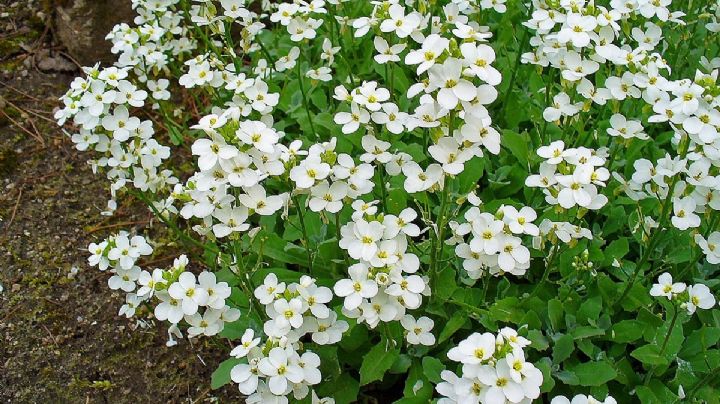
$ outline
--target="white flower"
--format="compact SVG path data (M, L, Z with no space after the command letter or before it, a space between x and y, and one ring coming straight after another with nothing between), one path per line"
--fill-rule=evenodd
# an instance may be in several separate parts
M329 288L322 286L311 285L303 288L299 288L300 295L305 302L304 306L306 306L314 316L320 319L325 319L330 315L330 311L326 305L328 303L332 300L333 296L332 292Z
M322 162L319 157L310 156L304 160L297 166L291 169L290 173L290 177L296 184L297 188L311 188L318 181L325 179L330 173L331 167L326 163Z
M283 282L278 283L278 277L273 273L269 273L265 278L262 285L258 286L254 291L254 295L258 300L261 304L266 305L271 304L275 299L276 295L284 293L287 285Z
M285 395L289 387L287 382L296 383L301 383L305 377L301 367L288 361L291 357L297 354L289 348L287 350L280 347L275 347L269 352L268 357L262 358L258 364L258 368L265 376L269 377L268 386L271 392L276 395Z
M365 298L371 298L378 293L378 287L375 281L368 279L368 269L365 264L359 263L351 266L348 270L351 279L343 279L337 282L334 287L335 294L345 298L344 303L345 310L353 310L359 307Z
M467 338L459 343L458 346L450 349L447 354L448 358L452 360L460 363L473 365L478 364L492 357L495 352L495 336L490 333L485 333L481 334L476 332L472 334Z
M126 269L118 268L113 276L108 279L108 285L110 289L115 290L121 289L126 292L130 292L134 290L136 286L135 281L139 278L141 271L139 267L133 266L132 268Z
M420 235L420 229L416 224L412 223L417 217L417 212L411 208L405 208L398 216L392 215L387 215L384 217L383 224L385 227L383 238L387 239L391 239L396 237L401 232L410 237L416 237Z
M557 176L558 183L563 186L557 197L558 202L564 209L569 209L576 205L583 207L589 207L592 201L591 191L588 185L589 184L592 172L589 170L579 167L570 175L563 175Z
M347 234L343 233L343 237L340 241L341 248L347 249L349 255L355 259L361 259L368 261L374 256L378 248L376 243L383 237L384 229L383 225L379 222L375 221L369 222L361 219L356 222L350 224L350 229L351 233Z
M223 326L223 322L220 318L222 311L213 309L208 309L201 315L199 312L192 315L186 315L185 320L190 326L187 331L191 337L199 335L212 336L220 332Z
M536 211L529 207L522 207L519 212L514 206L506 205L502 207L504 215L503 216L503 221L508 225L510 230L515 234L527 234L532 236L536 236L540 233L538 227L532 223L537 217Z
M672 277L668 272L661 274L658 278L658 283L653 285L650 291L650 295L656 297L663 296L672 299L674 295L681 293L686 289L686 284L679 282L673 284Z
M126 302L119 310L118 315L127 317L125 318L130 318L134 316L135 312L138 307L144 300L142 297L140 297L133 293L128 293L126 296ZM2 285L0 285L0 293L2 293Z
M558 41L562 44L571 42L573 46L580 48L587 46L590 42L590 37L589 32L593 31L597 25L597 20L592 16L584 16L580 14L572 13L568 15L562 28L557 35Z
M473 43L464 43L459 47L464 58L464 63L473 74L491 86L496 86L501 83L502 78L501 74L491 65L495 60L495 51L489 46L484 44L476 45Z
M402 133L404 129L404 125L408 118L406 113L399 111L399 108L394 103L383 103L381 111L376 111L371 114L372 121L378 124L385 125L389 132L396 134Z
M696 207L696 203L694 199L690 197L681 198L673 198L673 210L674 214L671 219L672 225L681 230L685 230L689 228L695 228L700 226L701 220L699 216L694 213Z
M325 210L330 213L337 213L343 208L343 200L347 195L348 191L348 187L346 183L338 180L329 186L327 181L322 181L311 188L311 196L309 199L308 204L311 210L315 212L319 212Z
M184 311L180 300L173 298L166 294L162 294L159 298L163 301L155 307L154 314L157 319L161 321L166 320L173 324L176 324L183 319Z
M425 41L423 41L421 49L415 50L408 53L405 58L405 63L408 65L413 65L418 64L417 73L419 75L426 71L435 64L436 60L448 49L449 44L449 40L440 36L437 34L431 34L425 38Z
M708 263L713 264L720 264L720 232L714 231L708 236L707 240L699 234L695 236L695 241L701 248L706 257Z
M233 381L238 384L238 387L241 393L247 395L255 393L258 388L259 377L258 374L258 369L256 364L238 364L231 369L230 376Z
M337 315L334 311L330 311L328 317L316 319L310 317L307 321L313 326L307 329L312 333L312 341L320 345L328 345L338 343L342 338L342 334L348 330L349 326L347 322L342 320L340 321L337 320Z
M274 151L274 147L277 142L279 137L275 130L269 127L262 122L258 121L245 121L240 123L239 128L236 132L238 139L244 143L253 146L262 152L271 153Z
M225 300L231 295L231 289L226 282L217 282L215 274L204 270L198 277L199 286L207 292L208 298L205 305L213 309L220 310L225 306Z
M198 306L204 306L208 300L208 295L207 291L196 284L196 278L194 274L189 272L183 272L179 277L177 282L170 285L168 289L168 292L172 298L181 302L183 312L187 315L195 314L198 310Z
M562 140L552 142L549 146L540 146L537 151L537 155L545 159L547 164L557 165L563 160L565 145Z
M444 172L450 175L459 175L464 169L464 163L471 159L474 155L467 149L461 149L461 146L454 137L443 137L438 140L437 144L429 147L428 151L430 154L437 162L442 164L442 168Z
M610 119L611 128L608 128L607 133L612 136L618 136L627 139L634 138L643 139L647 139L647 135L643 131L642 124L638 121L628 120L621 114L614 114Z
M416 320L412 315L405 315L400 321L403 328L407 331L406 338L408 343L414 345L422 344L421 345L431 346L435 344L435 336L430 332L435 324L430 318L423 316Z
M294 47L290 49L287 55L278 58L275 64L275 69L280 72L294 68L296 64L296 62L299 57L300 53L300 49L298 47ZM283 4L288 4L287 2Z
M303 320L302 314L305 310L305 306L302 300L298 298L293 298L288 301L283 298L274 301L272 308L275 313L274 321L277 327L282 329L291 326L294 328L298 328L302 326Z
M413 309L419 307L421 300L421 293L425 290L426 286L425 282L422 277L415 275L404 277L400 275L391 275L392 284L386 288L385 293L391 296L394 296L400 299L406 307Z
M112 133L114 139L122 142L128 140L130 133L140 126L140 119L136 117L130 117L128 109L123 105L119 105L114 110L112 115L106 115L102 120L102 124L104 128Z
M211 170L220 159L230 159L238 155L239 152L235 146L229 145L220 137L216 137L213 139L199 139L194 142L192 146L192 154L199 156L198 161L198 167L204 171Z
M341 47L333 47L332 44L328 38L324 38L322 46L322 52L320 56L322 60L327 60L330 65L334 63L334 55L340 51Z
M260 185L253 186L244 188L245 194L238 195L238 201L246 207L254 212L263 216L268 216L272 215L282 207L284 203L284 198L280 195L272 195L268 196L264 187Z
M373 57L375 61L380 64L384 64L388 62L399 62L400 60L399 54L406 48L406 44L397 44L390 46L386 40L379 36L374 37L374 44L376 51L379 53Z
M310 385L314 385L320 383L322 380L322 376L320 371L318 368L321 363L320 357L316 354L312 352L304 352L297 360L295 364L301 368L303 375L304 382Z
M260 344L260 338L254 338L254 331L251 329L247 329L243 334L241 338L241 344L236 347L230 352L230 356L238 358L242 358L248 355L249 351Z
M437 96L437 102L443 107L449 110L453 110L459 101L471 101L477 96L477 89L472 83L465 79L461 78L462 72L462 63L459 59L453 58L449 58L441 65L435 65L429 69L429 82L432 89L439 89Z
M142 271L138 279L138 284L141 286L136 293L138 296L145 297L151 297L155 292L157 286L165 283L164 275L165 271L157 268L153 270L152 274L146 271Z
M221 238L229 235L235 232L242 232L248 230L250 226L246 221L248 217L248 210L243 206L232 208L229 207L218 209L213 212L213 216L221 222L213 225L212 228L213 232L215 236Z
M687 287L687 290L689 295L688 302L683 305L687 310L689 314L693 314L697 308L704 309L710 309L715 305L716 301L715 297L712 294L707 286L703 284L698 284Z
M519 266L520 268L530 262L530 253L528 249L521 244L521 239L513 236L505 236L500 245L500 249L498 257L498 266L504 271L513 273Z
M551 122L559 120L563 116L572 116L576 114L580 111L580 107L583 103L576 104L572 104L569 97L566 93L562 92L553 97L553 102L552 106L546 108L543 113L543 117L546 121Z
M361 124L367 124L370 119L370 113L365 109L360 107L356 102L351 102L351 112L337 112L334 117L334 122L342 126L342 132L345 134L350 134L356 132L359 128Z
M488 403L501 403L507 400L514 403L519 403L525 396L522 386L513 379L510 367L506 361L501 361L496 364L495 369L491 366L487 365L480 366L477 370L477 376L480 381L489 387L484 396L484 401Z
M316 69L311 69L306 72L306 77L323 82L327 82L332 80L332 70L327 67L323 66Z
M399 4L392 4L388 10L389 18L382 21L380 28L382 32L395 32L399 38L404 38L408 36L420 25L421 19L420 15L414 12L407 15L405 15L405 10L403 6Z

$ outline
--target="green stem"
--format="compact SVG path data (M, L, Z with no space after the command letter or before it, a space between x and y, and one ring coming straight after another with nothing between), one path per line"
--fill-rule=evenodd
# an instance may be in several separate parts
M674 189L679 179L679 175L676 175L673 179L667 196L665 200L658 227L652 234L649 244L642 256L631 277L622 292L619 299L615 302L614 306L623 301L631 289L637 279L638 275L642 272L642 267L646 264L649 259L650 255L654 250L660 238L659 236L661 233L666 222L666 218L668 215L671 204L671 200Z
M549 275L552 270L553 265L556 258L559 255L558 252L560 244L559 240L554 246L547 261L545 269L542 276L540 280L531 293L531 297L536 296L540 288L543 284L547 282Z
M220 251L212 245L203 243L190 236L182 230L174 223L164 217L149 199L140 192L130 191L130 192L148 206L158 219L162 221L167 226L177 235L182 239L187 242L201 248L214 254L219 254Z
M698 251L694 259L681 271L677 277L678 280L683 279L687 272L691 271L704 255L702 251ZM715 213L708 227L705 232L704 236L705 240L713 231L717 226L720 221L720 214Z
M307 256L309 273L313 273L312 255L310 249L310 242L305 224L304 215L302 207L297 196L293 196L292 199L297 209L302 232L303 236L304 246Z
M314 125L310 111L306 93L304 88L303 81L303 76L301 72L301 56L296 63L296 68L298 77L299 85L301 91L304 109L305 109L311 130L315 139L318 140L318 136L315 130ZM302 57L302 52L300 54Z
M668 343L677 320L679 314L679 310L676 307L672 310L674 311L673 316L668 329L665 336L658 356L662 357L663 356ZM653 365L646 375L644 379L644 385L648 384L657 367L656 365Z
M503 108L507 108L507 103L510 96L511 95L516 78L524 48L525 48L528 36L528 29L523 29L522 37L520 41L520 45L516 59L513 66L510 81L508 86L506 92L505 96L501 105ZM502 116L507 116L506 114Z

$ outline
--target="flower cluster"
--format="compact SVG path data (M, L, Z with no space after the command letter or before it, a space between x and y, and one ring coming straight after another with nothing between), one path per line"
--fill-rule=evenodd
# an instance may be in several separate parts
M650 295L656 297L664 297L672 301L679 301L681 307L687 310L688 314L693 314L698 308L706 310L715 306L716 300L707 286L699 283L694 285L689 286L682 282L673 282L672 275L666 272L660 275L657 281L650 290Z
M154 297L158 302L154 309L155 319L162 321L166 320L171 324L169 345L175 344L172 335L181 335L177 326L183 319L189 326L187 332L192 337L200 335L214 336L223 330L225 323L236 321L240 315L240 311L225 304L232 291L226 282L218 282L215 273L204 271L198 276L186 270L188 263L187 257L183 255L176 259L171 267L166 269L157 268L150 272L136 265L139 258L152 254L153 250L143 236L131 236L126 232L121 232L97 244L93 243L88 248L91 253L89 264L103 271L108 270L113 274L108 280L108 286L113 290L121 290L127 293L126 302L120 309L119 314L131 319L142 304L148 304Z
M594 150L583 147L566 149L563 141L559 140L554 142L549 145L538 148L537 154L545 160L540 166L539 174L531 175L526 179L525 186L542 189L547 203L554 205L558 205L565 209L570 209L576 206L591 210L597 210L601 208L608 202L608 198L598 192L598 187L605 187L610 175L609 171L602 166L606 163L605 156L605 150Z
M139 88L129 81L129 68L112 67L101 69L95 68L84 68L87 78L76 78L71 85L71 89L61 99L65 107L57 111L55 116L61 124L71 117L74 124L80 127L79 133L72 135L72 140L79 151L92 150L98 153L101 157L90 161L94 171L101 167L106 170L107 177L112 183L110 188L113 199L109 207L113 211L115 194L129 183L139 190L157 193L178 182L171 170L159 168L170 155L170 148L161 144L153 138L155 132L152 121L141 119L130 114L130 108L143 106L148 96L147 92Z
M417 274L420 264L418 256L407 251L410 243L407 238L420 236L421 229L412 222L417 218L417 214L412 208L406 208L398 216L378 213L377 202L365 203L359 201L353 204L353 220L342 227L339 246L347 251L348 255L359 262L350 266L348 270L349 278L339 280L334 286L335 294L344 298L343 313L348 317L367 323L369 327L374 328L380 323L400 320L405 316L406 310L418 309L422 302L423 295L429 295L428 279Z
M647 119L651 123L670 123L674 131L674 143L679 152L677 156L666 155L655 162L643 158L635 161L633 177L624 184L628 195L635 200L647 198L671 199L674 214L671 224L681 230L700 227L700 215L710 209L717 211L720 207L716 176L720 135L720 103L716 86L717 72L706 74L698 71L693 79L669 80L670 68L656 50L662 38L662 29L653 20L681 24L682 12L669 12L669 2L612 1L609 9L584 3L564 2L552 6L535 0L532 18L525 24L537 32L532 41L537 51L523 55L524 62L560 69L563 77L586 102L573 103L568 93L562 92L554 97L555 105L545 110L545 118L549 121L557 120L561 115L572 116L593 104L604 105L610 101L617 102L641 98L655 113ZM616 112L610 119L609 135L621 137L626 141L648 139L640 121L629 119ZM606 78L602 88L591 81L602 64L614 66L621 73ZM561 206L585 205L573 199L577 195L587 203L587 195L566 192L565 198L556 197ZM644 28L622 29L628 18L639 18L645 21ZM620 173L612 173L619 181L625 182ZM548 178L541 170L540 181Z
M462 364L462 371L460 377L447 369L440 374L443 380L436 388L442 396L440 403L476 402L485 403L513 403L528 402L540 396L540 387L543 381L543 373L531 363L526 362L524 350L531 342L510 328L504 328L496 335L489 333L474 333L447 352L448 359Z
M320 383L322 376L319 369L320 359L317 354L302 348L301 338L309 333L316 344L324 345L337 343L349 327L346 321L336 319L338 315L327 307L333 296L329 288L317 285L315 280L308 276L303 276L298 283L279 282L274 273L266 276L262 285L255 289L254 294L257 299L265 308L265 312L270 319L263 326L267 338L262 345L260 337L256 338L253 329L247 329L241 339L241 343L231 351L230 355L248 362L235 365L231 371L231 377L243 394L248 395L247 402L288 402L287 395L292 393L295 399L300 400L307 396L311 386Z
M524 275L530 264L530 250L522 244L522 235L539 236L539 227L533 223L537 218L536 212L531 208L526 206L519 209L509 205L503 205L493 214L481 211L478 206L474 206L467 210L464 215L467 222L462 224L450 223L459 240L450 239L448 243L458 242L455 248L456 255L463 259L463 266L471 279L480 279L486 271L493 275L508 273L518 276ZM469 240L465 242L464 237L470 235ZM481 201L472 200L477 204Z

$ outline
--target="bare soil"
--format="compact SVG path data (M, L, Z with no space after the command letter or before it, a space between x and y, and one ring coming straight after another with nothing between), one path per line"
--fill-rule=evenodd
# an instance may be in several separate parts
M156 238L163 238L162 226L153 226L149 212L131 201L120 208L114 217L102 217L108 195L106 182L101 174L93 174L86 162L89 155L75 150L71 141L52 122L53 109L75 73L39 69L36 57L41 51L59 56L60 50L36 9L26 6L34 2L0 0L0 89L0 283L4 289L0 294L0 402L28 403L221 402L240 401L239 393L232 386L216 391L209 389L211 373L228 352L228 347L208 339L181 340L178 346L166 348L166 326L162 324L145 329L136 327L135 321L116 316L125 297L108 289L106 275L86 264L87 245L121 229L142 231ZM163 266L171 263L172 257L161 252L146 261L147 265ZM72 276L73 266L79 270Z

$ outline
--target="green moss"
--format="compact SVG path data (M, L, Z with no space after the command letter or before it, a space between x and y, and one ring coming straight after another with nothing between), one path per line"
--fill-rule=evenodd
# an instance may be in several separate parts
M12 148L4 147L0 149L0 175L4 176L9 175L14 172L18 164L17 157L17 153Z

